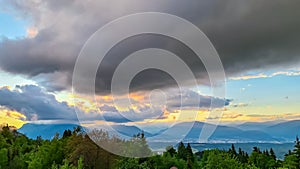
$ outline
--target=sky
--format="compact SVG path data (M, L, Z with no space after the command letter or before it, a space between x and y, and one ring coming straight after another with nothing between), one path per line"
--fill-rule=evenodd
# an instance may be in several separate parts
M233 0L211 0L183 2L179 1L140 1L136 0L114 1L84 1L76 0L48 1L32 0L25 2L14 0L0 0L0 123L8 123L20 128L24 123L78 123L78 118L83 125L99 125L103 123L145 126L162 126L185 121L206 121L210 112L215 111L220 114L222 123L236 123L293 120L300 119L299 105L300 97L300 49L298 45L300 41L299 1L295 0L288 1L274 0L261 1ZM195 59L193 52L176 40L154 35L142 35L129 38L117 44L105 57L102 67L98 69L95 85L96 91L95 97L85 93L76 93L77 89L72 87L72 76L76 59L83 46L92 34L107 23L122 16L140 12L151 12L149 11L169 13L186 19L202 30L212 42L220 56L226 75L226 96L222 98L213 95L208 76L203 64ZM180 95L173 79L162 71L149 70L138 74L132 82L129 96L123 95L113 98L110 92L110 86L112 74L125 55L148 47L159 47L176 53L191 69L199 82L198 86L185 85L183 91ZM115 99L120 102L129 97L132 105L115 105ZM211 106L211 100L222 104ZM180 103L180 96L185 102ZM196 102L198 97L201 102ZM152 102L156 103L154 107Z

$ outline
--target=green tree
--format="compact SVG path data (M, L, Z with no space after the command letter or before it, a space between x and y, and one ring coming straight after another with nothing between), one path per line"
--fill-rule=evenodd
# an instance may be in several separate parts
M173 146L167 146L166 148L166 152L163 154L170 153L168 154L172 157L174 157L177 153Z
M254 147L252 152L249 158L249 163L252 164L257 167L262 169L277 168L277 163L276 159L272 159L274 158L270 156L268 150L264 150L262 153L259 149L260 148Z
M80 157L78 161L78 166L77 164L78 168L79 169L83 169L84 168L83 165L83 157Z
M272 159L276 160L276 156L274 151L271 147L270 151L270 155Z
M297 135L294 147L293 153L296 157L296 161L295 161L297 164L297 168L299 169L300 167L300 143L299 138Z
M284 159L283 163L283 167L285 168L292 169L298 169L297 158L294 154L287 154Z
M183 142L180 142L177 148L177 158L187 160L187 155L186 157L187 154L185 146L184 146Z
M233 156L237 156L237 154L234 144L231 144L231 148L229 149L229 153L233 155Z
M190 159L193 163L195 159L194 160L194 156L190 143L188 143L186 148L187 158Z
M207 160L205 161L206 162L202 161L202 168L211 169L220 169L224 168L229 169L242 169L244 168L242 164L242 163L239 162L236 157L232 157L232 155L224 151L218 150L210 150L208 153Z
M6 167L8 164L8 158L7 153L8 155L8 150L5 148L4 148L0 150L0 168L6 168Z
M238 150L238 152L237 157L240 162L243 163L247 163L248 161L248 154L244 152L240 147Z

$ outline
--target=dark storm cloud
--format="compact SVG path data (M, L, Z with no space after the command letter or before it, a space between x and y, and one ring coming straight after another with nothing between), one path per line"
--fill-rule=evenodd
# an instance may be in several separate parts
M3 87L0 91L0 105L19 112L25 115L27 120L47 120L62 119L66 119L75 120L76 116L74 108L70 107L64 102L60 103L55 99L54 95L44 93L41 88L31 85L26 86L18 87L14 92Z
M31 17L34 26L39 29L38 35L34 38L11 40L5 39L0 42L0 68L6 71L17 74L23 74L41 78L40 83L50 90L62 90L70 87L72 73L76 58L81 48L90 35L106 23L123 15L139 12L150 11L165 12L177 15L191 21L206 33L216 48L224 65L228 77L253 69L265 69L299 63L300 57L300 50L298 46L300 42L300 19L299 0L284 1L280 0L268 0L264 1L256 0L251 1L245 0L230 0L178 1L169 0L165 1L113 1L76 1L31 1L27 2L17 1L3 1L13 6L20 17ZM109 92L111 77L114 69L125 55L137 50L149 47L160 47L171 51L179 55L195 73L201 84L209 84L206 72L202 65L188 48L176 41L163 37L147 36L127 39L107 55L97 77L97 92ZM144 71L132 84L132 90L145 90L173 85L175 81L167 75L159 72ZM67 78L54 78L55 73ZM9 6L5 10L10 10Z
M130 109L126 111L119 111L113 106L108 105L104 105L99 108L102 114L99 112L84 112L78 108L69 105L65 102L60 102L56 100L55 96L46 92L41 88L37 86L33 85L28 85L24 86L17 86L15 90L10 90L6 88L0 88L0 106L5 108L19 112L26 117L25 121L50 120L57 120L78 121L77 116L81 122L95 120L104 120L109 122L122 123L133 121L141 121L145 119L159 117L162 113L159 109L155 110L149 107L145 106L139 106L137 110Z
M210 96L204 96L197 93L193 91L189 90L185 90L181 95L177 94L170 94L168 98L168 109L173 110L178 110L179 108L183 109L194 110L200 108L204 109L208 109L213 108L211 109L217 108L221 108L225 106L228 106L232 100L219 98ZM198 99L201 102L197 102Z
M139 35L128 38L122 41L112 48L110 52L107 53L99 67L97 75L96 86L96 93L104 93L108 92L111 88L111 82L114 71L123 60L124 59L131 54L136 51L148 48L162 48L172 52L178 56L181 56L182 60L186 63L197 78L199 83L207 85L210 82L205 78L207 75L204 66L200 60L190 48L185 45L181 42L175 39L160 35L148 34L142 34L144 35ZM169 73L156 69L148 69L142 71L135 76L132 80L130 86L131 92L143 90L155 89L167 87L176 87L177 85L176 81L171 77ZM172 60L168 63L172 66ZM183 78L188 82L190 79Z
M69 105L65 102L61 102L57 101L54 95L45 92L44 90L37 86L31 85L24 86L17 86L15 90L10 90L6 88L0 88L0 106L13 110L17 111L25 115L27 121L46 120L62 120L77 121L76 111L82 120L99 120L104 119L96 112L84 112L79 109Z
M121 123L133 122L131 120L121 115L120 113L116 112L105 112L103 115L104 120L108 122Z
M100 107L100 110L103 111L103 119L106 121L118 123L133 122L142 121L146 119L156 119L160 118L163 114L163 110L159 108L155 107L147 106L137 106L137 108L135 109L129 108L128 110L120 111L114 106L108 105L104 105Z

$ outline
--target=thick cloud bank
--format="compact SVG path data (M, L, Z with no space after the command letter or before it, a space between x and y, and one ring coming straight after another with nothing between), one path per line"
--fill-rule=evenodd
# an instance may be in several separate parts
M31 1L1 0L1 8L7 11L13 12L19 17L31 18L33 26L39 31L35 37L13 40L4 38L0 43L0 68L6 71L17 74L24 74L31 77L35 77L41 84L51 90L63 90L71 87L71 80L74 64L80 50L85 42L95 31L108 22L121 16L138 12L153 11L171 13L189 20L205 32L217 49L225 68L228 77L246 71L256 69L265 69L299 63L300 25L300 19L299 0L284 1L280 0L268 0L264 1L256 0L251 1L245 0L232 0L178 1L142 1L136 0L114 1L85 1L77 0ZM180 56L191 68L203 84L209 84L206 71L200 61L195 60L191 51L182 44L168 38L145 35L145 36L128 39L121 43L108 55L100 73L97 83L98 91L106 92L109 88L112 74L116 66L126 54L139 49L150 47L159 47L172 51ZM136 79L136 83L132 85L132 90L146 90L155 87L161 88L174 84L173 80L160 73L148 71ZM59 74L60 78L54 78Z

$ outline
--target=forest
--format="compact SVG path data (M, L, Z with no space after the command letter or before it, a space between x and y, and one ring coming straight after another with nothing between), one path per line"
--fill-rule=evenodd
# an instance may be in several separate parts
M229 150L220 150L216 149L193 152L192 148L189 143L185 144L181 142L176 147L168 146L164 152L160 155L156 154L149 149L146 139L143 133L139 133L135 135L129 140L123 140L119 138L110 136L107 132L101 130L97 131L93 131L95 138L97 135L98 141L107 142L113 146L118 145L126 146L125 153L132 153L132 156L137 156L141 153L151 155L151 157L141 158L129 158L121 157L106 151L95 143L79 126L73 130L65 130L62 136L56 135L50 140L45 140L39 136L35 139L30 139L12 127L5 125L0 128L0 169L93 169L167 169L171 168L186 169L196 169L200 168L213 169L246 169L271 169L275 168L300 169L300 140L296 137L294 149L287 152L284 159L277 159L273 149L265 150L261 150L257 147L253 147L253 151L249 154L244 151L240 148L236 149L233 143Z

